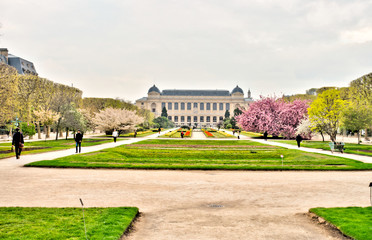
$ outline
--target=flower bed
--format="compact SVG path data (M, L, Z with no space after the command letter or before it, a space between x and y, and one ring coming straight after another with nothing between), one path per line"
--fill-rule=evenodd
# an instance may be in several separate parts
M207 137L214 137L214 135L210 132L204 129L201 129L204 133L206 136Z

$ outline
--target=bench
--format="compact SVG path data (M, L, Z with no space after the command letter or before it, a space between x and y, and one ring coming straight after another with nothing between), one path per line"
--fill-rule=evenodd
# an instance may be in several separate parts
M330 147L332 153L337 150L342 153L343 153L345 149L344 145L345 146L344 142L331 142L329 143Z

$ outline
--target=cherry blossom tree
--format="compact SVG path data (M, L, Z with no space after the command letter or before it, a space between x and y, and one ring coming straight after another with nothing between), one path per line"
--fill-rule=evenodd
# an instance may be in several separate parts
M100 111L94 118L94 121L97 126L97 128L103 131L107 132L111 132L115 129L121 132L125 132L130 131L135 129L135 126L144 122L144 119L135 113L137 112L124 109L115 109L110 107Z
M300 122L307 114L308 102L305 100L298 100L288 103L282 100L271 97L261 97L261 99L251 104L247 110L243 110L242 114L236 117L239 126L247 131L262 132L266 132L271 135L276 136L282 135L286 138L294 138L296 134L296 129Z

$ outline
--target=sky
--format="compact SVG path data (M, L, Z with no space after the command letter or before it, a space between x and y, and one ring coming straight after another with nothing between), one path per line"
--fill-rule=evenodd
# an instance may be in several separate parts
M0 0L0 48L8 48L10 53L33 62L40 76L56 82L75 86L83 91L83 97L100 97L121 98L132 102L147 95L148 89L154 84L160 89L218 89L231 90L238 84L246 94L249 88L255 100L261 96L277 96L304 93L307 89L328 86L345 87L351 81L372 71L372 0L337 0L333 1L313 0L244 0L160 0L40 0L36 1L20 0Z

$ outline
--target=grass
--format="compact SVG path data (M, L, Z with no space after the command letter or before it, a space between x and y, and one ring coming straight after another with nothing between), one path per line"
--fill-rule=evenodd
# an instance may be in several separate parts
M368 164L357 161L339 157L314 153L310 153L262 144L245 140L146 140L134 144L121 146L92 153L69 156L53 160L35 162L25 165L35 167L60 167L83 168L118 168L141 169L173 169L206 170L372 170L372 164ZM285 156L282 167L281 155Z
M361 155L372 156L372 145L363 144L345 143L345 153L348 153ZM306 140L301 142L301 146L304 147L321 149L326 150L330 150L329 141L324 142L320 141L310 141ZM297 142L294 140L277 140L277 142L285 143L287 144L296 145L297 147Z
M21 239L41 239L45 240L50 239L56 240L57 239L85 239L84 226L81 208L32 208L10 207L0 207L0 239L8 240ZM119 207L115 208L85 208L84 211L87 230L87 235L88 239L96 239L117 240L121 237L137 214L139 208L131 207Z
M75 148L75 141L72 139L58 139L60 140L35 141L29 142L25 142L25 146L22 152L22 155L54 151L63 150L68 149ZM82 147L92 146L107 143L114 141L112 138L84 138L82 143ZM0 143L0 159L11 157L15 156L15 153L10 151L11 147L11 141L6 143Z
M366 208L358 207L348 207L344 208L314 208L309 210L312 212L323 218L334 225L344 234L357 240L368 240L372 239L372 207L364 207Z

